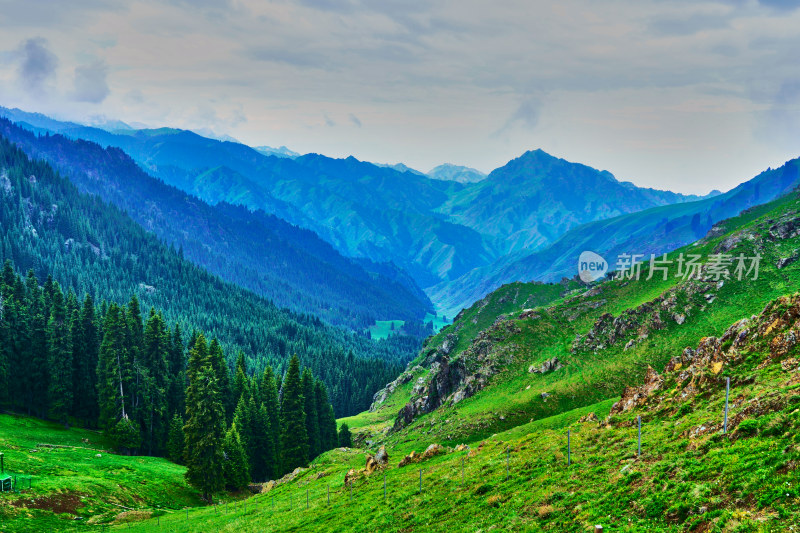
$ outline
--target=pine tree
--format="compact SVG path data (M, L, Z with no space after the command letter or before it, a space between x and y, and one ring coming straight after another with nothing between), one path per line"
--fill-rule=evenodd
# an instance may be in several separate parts
M224 461L223 466L223 476L227 487L232 490L238 490L246 487L249 482L250 478L248 463L244 448L242 444L235 422L226 433L223 444Z
M251 396L249 389L249 381L244 372L243 368L237 364L233 387L233 397L238 407L238 405L242 395Z
M314 390L318 414L321 448L319 453L335 448L338 442L336 421L333 408L329 401L326 387L322 381L316 379Z
M258 424L255 437L260 447L260 452L259 465L261 470L257 479L262 480L266 480L277 477L278 468L274 434L280 434L277 425L273 426L270 422L270 418L269 411L266 405L261 404L258 414Z
M309 451L309 458L313 459L322 452L322 444L320 438L320 429L318 412L315 391L315 381L310 369L306 367L302 373L301 383L304 399L304 407L306 419L306 432L308 437Z
M46 309L43 291L39 287L33 271L29 271L26 281L28 304L29 335L30 341L26 355L23 359L30 362L27 373L22 372L21 376L28 379L28 384L25 404L29 414L35 414L42 418L46 413L50 374L48 368L48 351L46 329L48 313Z
M216 375L225 413L225 418L226 422L232 421L233 412L236 406L233 402L233 398L230 372L222 348L216 339L213 339L208 348L211 365L214 370Z
M128 304L126 317L127 331L128 338L126 344L127 359L130 369L129 378L125 386L129 400L129 416L134 420L140 421L143 417L142 407L146 378L145 374L146 366L142 364L142 356L144 329L140 306L137 296L133 294Z
M173 462L179 464L183 464L183 456L185 444L184 433L183 427L184 423L183 419L179 414L175 413L170 423L166 447L167 453L167 457Z
M56 282L53 287L52 300L52 306L47 328L48 355L50 376L49 383L49 412L51 417L68 427L68 419L72 406L72 396L73 392L72 379L73 366L72 357L72 350L66 306L63 294Z
M306 433L305 416L300 374L300 365L298 357L295 355L291 358L281 391L281 406L280 410L281 432L281 464L283 473L289 472L308 463L308 437Z
M189 380L189 386L186 393L186 409L187 421L184 427L185 439L185 459L187 468L186 477L189 483L200 490L205 501L211 502L212 494L222 488L223 484L222 468L224 459L222 447L224 436L224 409L220 394L217 374L212 365L209 350L202 333L197 338L191 351L187 372Z
M167 397L169 382L167 358L169 347L169 338L163 318L151 308L150 314L146 324L143 341L142 362L145 368L143 387L144 405L146 407L143 418L147 444L148 454L152 455L162 452L167 431L168 417Z
M113 303L108 307L105 317L103 329L103 338L100 346L97 371L98 381L99 426L107 431L111 430L121 418L127 417L126 405L125 386L129 372L125 342L125 331L124 314L119 306Z
M351 433L348 426L346 422L343 422L339 428L338 437L338 446L348 448L352 446L352 438Z
M98 417L97 394L97 375L96 371L98 362L99 342L94 303L92 298L88 293L84 299L80 312L79 322L73 330L73 408L75 417L90 425L95 425Z
M281 452L281 430L279 400L277 386L274 374L271 367L267 366L262 376L260 387L263 405L269 430L268 435L271 438L272 444L270 453L266 456L266 461L268 468L266 476L273 479L277 478L281 472L280 462Z
M171 344L169 352L169 371L168 413L170 417L176 414L182 415L185 411L185 391L187 386L186 381L186 362L185 351L179 324L176 323L172 332Z

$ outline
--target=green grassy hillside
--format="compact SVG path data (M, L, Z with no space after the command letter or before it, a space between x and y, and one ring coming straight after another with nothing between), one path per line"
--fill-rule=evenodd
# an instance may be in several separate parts
M20 493L0 493L0 531L36 532L77 528L81 530L101 530L100 525L127 518L149 516L153 512L165 514L200 504L200 499L184 480L184 468L161 458L120 456L109 452L110 446L100 432L78 429L65 430L61 425L28 417L0 414L0 452L5 453L6 473L17 477ZM146 515L136 510L146 508Z
M488 313L478 322L475 316L487 300L481 300L459 316L455 322L426 343L420 356L410 364L435 369L427 374L406 404L414 409L409 431L426 427L423 441L452 443L474 441L534 419L547 417L617 396L624 387L643 378L649 364L660 370L672 354L697 343L705 336L718 334L734 321L758 312L768 301L800 288L800 271L796 260L800 246L800 237L795 228L800 201L794 193L772 203L752 209L713 228L709 236L668 256L675 261L680 253L701 255L703 263L714 253L751 256L761 254L759 279L730 279L721 283L704 274L700 279L687 280L671 276L665 281L658 274L648 281L649 267L643 264L641 280L608 281L592 287L568 291L546 308L527 310L522 301L496 313ZM563 367L545 374L529 372L555 357ZM434 393L442 405L426 416L426 409L418 409ZM507 299L519 283L504 287L487 299ZM403 439L403 430L386 438ZM561 285L538 285L562 291ZM459 391L467 391L457 403Z
M706 338L693 351L672 353L669 367L661 376L651 371L642 386L626 390L618 403L613 399L524 424L473 443L469 448L444 449L419 462L398 466L402 456L410 451L421 452L425 447L413 438L389 446L389 463L369 474L363 473L364 454L343 448L327 453L296 477L233 508L208 508L134 525L131 531L152 531L161 526L173 531L491 531L592 531L594 524L604 525L605 531L702 531L729 532L792 531L800 527L800 489L796 470L800 459L800 376L796 331L800 324L800 294L770 303L758 316L735 322L718 338ZM726 378L730 378L731 388L727 433L723 433ZM637 444L637 417L642 419L641 456ZM424 430L407 431L406 437L424 437Z

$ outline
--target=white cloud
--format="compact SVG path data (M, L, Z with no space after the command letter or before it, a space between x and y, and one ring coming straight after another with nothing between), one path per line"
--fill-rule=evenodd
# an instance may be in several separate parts
M1 103L79 118L100 112L122 120L224 132L253 144L286 145L300 151L404 163L426 169L444 160L490 170L527 149L542 147L567 158L600 166L639 184L697 192L729 186L753 172L800 154L788 140L797 111L792 80L800 80L800 64L794 59L800 46L800 12L788 2L776 0L686 1L631 0L603 3L581 0L558 2L516 0L489 5L475 0L400 1L370 2L358 0L207 0L191 6L183 0L141 0L123 4L102 4L94 0L76 0L73 13L37 17L18 3L0 2L0 51L15 52L21 43L41 35L50 43L36 48L58 54L57 61L25 78L18 74L19 60L0 62ZM6 82L22 79L47 87L61 71L76 73L75 91L48 90L36 95ZM111 92L104 74L113 75ZM336 123L357 126L331 129Z

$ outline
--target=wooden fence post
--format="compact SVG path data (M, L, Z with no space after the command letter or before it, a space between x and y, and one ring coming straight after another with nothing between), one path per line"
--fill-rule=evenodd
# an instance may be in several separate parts
M571 466L571 432L568 428L568 433L567 437L568 443L568 459L567 466Z
M726 393L725 397L724 420L724 424L723 433L725 434L727 433L728 419L729 397L730 377L726 377Z
M638 432L638 447L637 456L641 457L641 415L637 416Z

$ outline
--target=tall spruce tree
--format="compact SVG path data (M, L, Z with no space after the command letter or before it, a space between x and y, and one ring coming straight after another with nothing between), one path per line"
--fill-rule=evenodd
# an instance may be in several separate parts
M57 283L54 283L52 295L52 305L47 327L48 358L50 375L49 384L49 412L51 417L68 427L68 419L72 406L72 396L73 392L72 381L73 364L72 359L72 350L66 304L61 290Z
M337 427L333 408L328 399L327 389L322 381L316 380L314 390L318 414L321 448L320 453L334 448L338 445Z
M305 368L302 373L301 383L304 399L304 407L306 419L306 431L308 438L309 454L309 458L313 459L322 452L322 443L320 439L320 429L317 402L315 394L315 381L310 368Z
M185 391L187 386L186 371L186 356L179 324L176 323L172 332L171 344L169 354L169 379L168 408L169 416L171 417L178 413L181 417L185 411Z
M100 346L97 371L98 381L99 426L109 432L121 418L128 418L129 400L126 389L127 385L130 381L130 364L128 352L126 347L127 333L127 328L124 310L113 302L108 308L105 317L103 329L103 338Z
M143 340L142 363L146 370L143 374L144 404L143 417L143 425L146 435L147 450L150 455L163 453L169 419L167 396L169 384L168 367L167 361L170 339L162 316L151 309L145 328Z
M97 396L97 375L96 371L98 362L99 342L94 302L90 294L86 294L80 312L79 320L73 333L73 408L75 417L91 426L96 425L98 415Z
M45 303L44 292L39 286L33 271L29 271L26 281L28 302L28 313L30 340L25 359L30 362L27 373L22 373L21 378L27 381L26 405L28 413L43 417L46 413L50 374L48 370L48 350L46 332L48 313Z
M230 371L221 346L215 337L211 342L208 348L211 365L214 370L218 380L218 385L224 407L226 424L232 420L233 412L236 406L233 402L233 398Z
M226 432L223 444L223 452L224 456L223 469L223 475L227 488L234 490L239 490L247 486L250 480L250 476L247 458L235 421L230 429Z
M281 406L280 410L281 428L281 466L284 473L289 472L298 467L306 466L308 462L308 437L306 431L306 423L300 373L300 363L298 358L295 354L291 359L286 373L281 391Z
M187 370L189 385L186 394L186 411L187 421L184 427L185 445L186 478L189 483L201 491L204 500L211 502L213 493L223 488L223 465L224 459L222 446L225 434L225 426L224 409L220 393L217 373L212 365L210 354L205 338L201 333L197 338L191 351Z
M276 380L271 366L267 366L262 376L260 388L263 405L269 429L269 436L272 442L271 450L267 458L267 463L268 467L267 476L273 479L277 478L281 473L280 461L281 455L281 428L279 398Z

